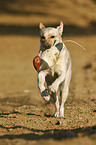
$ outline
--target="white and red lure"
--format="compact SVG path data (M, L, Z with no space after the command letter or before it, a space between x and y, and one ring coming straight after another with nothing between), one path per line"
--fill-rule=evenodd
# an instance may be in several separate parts
M36 70L39 70L40 65L41 61L41 60L39 56L36 56L33 60L33 64Z

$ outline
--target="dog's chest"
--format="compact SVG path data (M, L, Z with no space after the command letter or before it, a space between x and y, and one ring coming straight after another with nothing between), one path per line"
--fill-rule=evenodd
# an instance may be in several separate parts
M59 56L59 52L60 53L56 47L52 47L51 49L48 49L44 51L41 55L41 58L48 63L48 64L51 69L52 65L53 67L54 65L57 61Z

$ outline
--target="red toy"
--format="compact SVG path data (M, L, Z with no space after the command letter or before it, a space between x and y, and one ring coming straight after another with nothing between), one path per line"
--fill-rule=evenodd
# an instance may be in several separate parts
M33 60L33 64L36 70L38 70L40 65L41 61L39 56L36 56Z

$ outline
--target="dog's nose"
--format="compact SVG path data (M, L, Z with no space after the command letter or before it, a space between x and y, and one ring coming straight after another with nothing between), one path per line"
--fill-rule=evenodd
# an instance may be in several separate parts
M36 56L33 60L33 64L36 70L38 70L40 65L41 61L39 56Z

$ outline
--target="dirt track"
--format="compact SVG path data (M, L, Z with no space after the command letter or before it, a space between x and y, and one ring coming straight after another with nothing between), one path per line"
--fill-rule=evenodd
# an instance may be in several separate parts
M96 1L87 0L89 1L83 3L83 0L77 0L65 2L62 0L49 2L48 0L45 3L43 0L35 2L28 1L27 2L17 0L14 2L8 1L8 3L4 3L5 1L2 2L2 8L0 4L0 8L0 73L0 145L23 145L27 144L32 145L50 144L55 145L59 144L62 145L67 143L69 145L73 144L74 145L80 144L95 145L96 143L96 76ZM38 25L41 20L48 26L54 26L58 25L61 18L65 24L63 37L63 41L68 39L74 40L84 46L88 50L84 52L81 48L74 44L70 43L66 43L67 47L70 52L72 60L72 78L70 86L70 90L68 98L65 107L65 119L55 118L53 117L54 111L54 105L51 101L50 104L46 104L41 97L38 90L37 85L36 71L34 69L32 63L33 58L37 55L39 48L40 43L39 40L39 30ZM41 5L37 3L41 1Z

